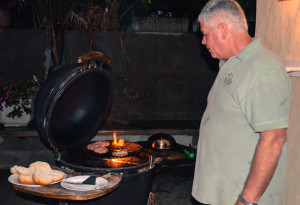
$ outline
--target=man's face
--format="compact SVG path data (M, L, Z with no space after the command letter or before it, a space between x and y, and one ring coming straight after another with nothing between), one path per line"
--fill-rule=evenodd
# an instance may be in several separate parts
M224 49L222 49L222 42L220 34L218 33L219 31L218 27L212 29L208 27L201 21L200 20L201 29L200 29L203 35L202 44L205 45L208 50L211 54L212 58L216 58L221 60L224 53Z

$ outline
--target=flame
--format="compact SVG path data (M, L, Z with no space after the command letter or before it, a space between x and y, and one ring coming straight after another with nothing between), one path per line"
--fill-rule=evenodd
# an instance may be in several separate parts
M115 159L111 159L112 163L113 162L126 163L124 160Z
M140 163L133 162L129 159L131 158L124 158L123 160L121 159L117 159L113 158L115 159L111 159L112 164L116 165L117 164L121 164L119 163L124 164L128 164L137 165Z
M117 137L117 136L116 132L113 132L113 136L114 140L113 142L113 146L120 146L118 147L124 146L124 139L120 139L118 142Z

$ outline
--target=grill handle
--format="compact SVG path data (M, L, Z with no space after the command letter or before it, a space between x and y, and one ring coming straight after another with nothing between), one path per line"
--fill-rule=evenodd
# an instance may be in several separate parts
M110 64L111 62L111 60L102 53L100 52L90 52L86 54L85 54L82 56L78 57L77 62L79 63L83 63L84 61L95 60L103 59L106 63Z
M149 169L153 169L154 167L154 162L153 155L150 155L150 158Z

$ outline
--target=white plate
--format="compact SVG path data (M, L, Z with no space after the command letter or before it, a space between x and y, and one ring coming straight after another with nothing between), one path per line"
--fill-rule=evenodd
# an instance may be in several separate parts
M81 184L71 184L66 182L79 183L80 183L87 179L87 178L91 176L88 175L81 175L83 176L78 176L67 178L63 180L62 179L61 186L63 187L70 190L83 191L96 190L102 188L104 188L108 183L109 182L105 179L101 177L98 177L97 176L95 185Z
M18 179L19 175L17 174L13 174L8 177L8 181L13 184L22 186L35 187L42 187L42 185L32 184L25 184L21 183ZM57 181L50 184L55 184L60 182L63 180L59 180ZM64 178L63 179L67 178L66 177L66 174L64 174Z

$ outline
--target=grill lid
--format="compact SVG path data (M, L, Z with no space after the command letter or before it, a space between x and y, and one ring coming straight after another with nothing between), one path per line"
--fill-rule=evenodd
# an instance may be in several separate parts
M69 65L54 72L40 88L35 100L34 109L34 118L36 122L38 132L44 145L49 148L59 151L91 140L100 128L108 113L112 102L112 90L110 80L102 69L98 68L89 69L86 64L78 64L74 65Z

